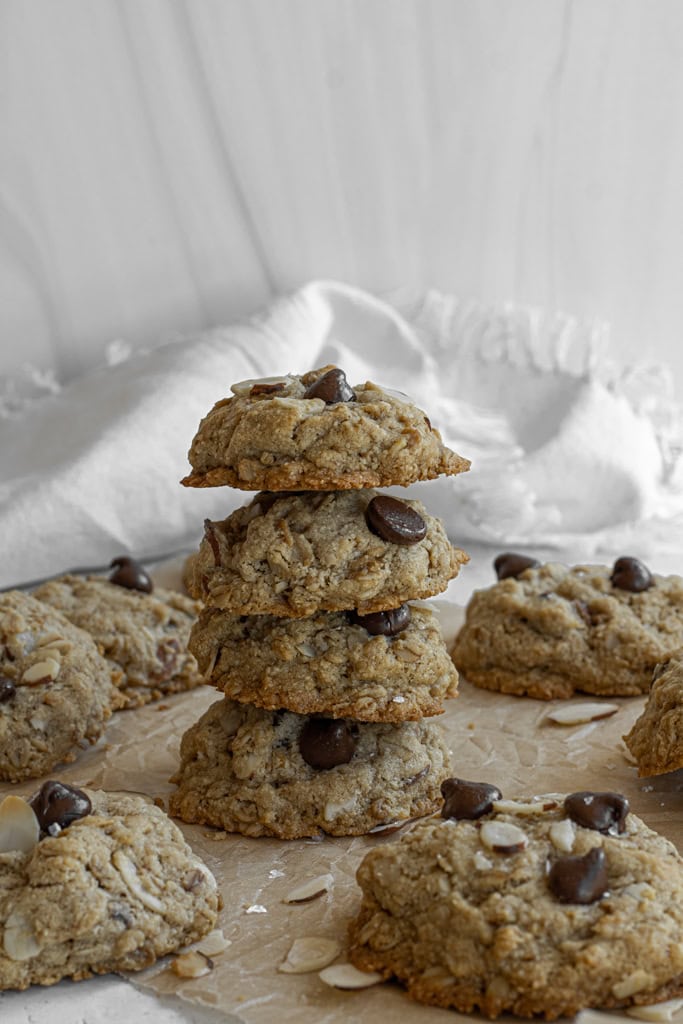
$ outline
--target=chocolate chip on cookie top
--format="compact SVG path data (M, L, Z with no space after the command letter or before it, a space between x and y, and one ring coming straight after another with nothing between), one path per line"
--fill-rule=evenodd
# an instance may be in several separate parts
M383 540L399 545L406 546L417 544L426 536L427 526L421 515L413 508L404 502L387 495L378 495L372 499L366 507L365 516L368 527L372 532Z
M494 569L499 580L511 577L517 578L524 571L531 568L536 568L540 566L540 562L532 557L510 552L506 552L497 556L494 561Z
M653 586L655 581L648 568L636 558L628 556L618 558L615 562L610 580L614 587L636 593L644 591Z
M308 387L303 395L303 399L321 399L327 404L335 404L356 401L356 394L348 383L344 371L339 368L334 367L321 376Z
M315 769L326 770L350 762L356 750L358 741L357 730L344 719L310 718L302 728L299 738L299 750L304 761Z
M108 576L109 582L127 589L137 590L146 593L151 593L153 589L153 582L142 565L128 556L120 556L113 559L110 565L110 569L115 570Z
M591 904L601 898L608 891L608 878L605 853L601 847L595 847L582 856L558 858L549 868L547 879L550 890L559 901L565 903Z
M354 624L364 627L370 635L394 636L405 630L411 622L411 611L409 605L405 603L398 608L361 615L354 611L349 613L350 621Z
M449 818L475 820L491 812L495 801L502 799L502 793L496 786L481 782L474 782L454 777L444 780L441 785L441 792L444 799L444 805L441 813L443 818Z
M601 792L581 791L569 795L565 798L564 807L568 815L575 823L587 828L602 832L620 833L624 831L626 818L630 809L628 799L621 794L609 791Z
M53 835L57 834L77 820L90 814L92 810L91 802L86 793L79 789L57 781L49 780L44 783L38 793L31 799L30 804L38 820L41 832Z

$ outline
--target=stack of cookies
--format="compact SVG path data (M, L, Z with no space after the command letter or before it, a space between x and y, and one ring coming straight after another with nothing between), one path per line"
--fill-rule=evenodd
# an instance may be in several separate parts
M170 811L184 821L207 824L253 836L358 835L400 820L428 814L441 805L441 782L449 775L449 754L439 727L429 719L443 711L442 698L455 695L457 676L432 610L411 602L442 592L468 557L450 544L442 526L418 501L398 499L374 490L462 472L470 463L445 447L425 415L401 395L368 383L351 389L342 370L326 367L303 375L242 382L203 419L188 455L194 472L182 482L190 486L231 486L260 493L222 522L206 521L205 536L186 573L191 593L206 603L188 644L206 678L224 694L184 736Z

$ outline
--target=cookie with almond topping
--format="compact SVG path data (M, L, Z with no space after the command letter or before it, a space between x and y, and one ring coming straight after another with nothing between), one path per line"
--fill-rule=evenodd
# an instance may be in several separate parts
M117 559L111 578L67 575L44 583L33 592L35 597L58 610L75 625L89 632L113 668L124 708L137 707L164 696L196 687L203 682L194 658L187 648L190 631L201 605L181 593L152 585L131 559Z
M446 800L442 815L417 824L396 842L375 848L366 855L356 875L363 894L359 912L350 925L350 959L358 968L397 978L417 1001L466 1013L479 1012L492 1019L506 1012L522 1017L570 1017L583 1008L614 1008L661 1001L683 994L683 860L673 845L630 812L625 798L616 793L582 793L504 800L495 786L449 779L444 785Z
M50 780L29 803L11 795L0 804L0 989L24 989L33 984L51 985L66 977L77 981L102 973L144 969L165 955L201 938L215 925L218 902L217 884L207 867L193 853L175 824L155 804L138 795L76 789Z
M369 382L351 387L339 367L327 366L304 374L240 382L232 386L233 396L220 400L201 422L188 455L193 472L181 482L187 486L203 487L224 485L247 490L334 490L401 485L466 471L471 463L445 446L438 431L408 397Z
M467 607L465 622L451 651L456 665L464 678L482 688L543 699L569 698L577 691L604 696L629 696L648 693L654 667L683 646L683 577L652 574L637 558L618 558L613 567L583 564L570 568L557 562L540 565L529 558L507 554L496 559L499 582L488 588L474 592Z
M112 667L102 656L90 635L77 627L58 611L20 591L0 592L0 779L15 782L44 775L56 765L76 758L81 744L95 742L103 731L112 709L120 705L120 695L113 682Z

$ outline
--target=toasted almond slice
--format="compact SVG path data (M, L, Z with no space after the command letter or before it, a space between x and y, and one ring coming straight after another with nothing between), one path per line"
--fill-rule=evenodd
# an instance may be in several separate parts
M619 705L602 702L586 702L578 704L563 705L554 709L547 714L546 719L560 725L574 725L583 724L612 716L619 710Z
M549 832L551 842L560 852L569 853L572 851L575 839L576 832L574 824L569 818L566 818L552 823Z
M327 967L319 973L319 978L329 986L343 989L363 989L379 983L383 980L380 974L376 972L365 972L359 970L349 963L343 963Z
M226 938L222 930L219 928L211 931L201 939L182 948L180 952L182 953L198 951L209 957L213 957L221 954L232 944L230 940Z
M285 961L279 966L278 971L285 973L306 973L314 971L318 971L332 963L341 951L341 945L332 939L313 936L296 939L287 954Z
M317 876L300 884L292 889L283 900L284 903L288 903L295 904L308 902L318 898L331 889L334 882L334 878L332 874L328 873L323 875Z
M480 836L484 845L495 852L509 854L523 850L528 845L528 838L525 832L514 824L495 820L491 820L483 823L480 830Z
M194 950L189 952L181 954L174 959L171 964L171 969L178 977L185 978L199 978L209 973L214 967L213 961L203 953L197 950Z
M0 804L0 853L7 852L17 852L28 853L38 844L40 833L40 828L36 815L28 802L14 795L7 795Z
M230 390L236 395L240 395L249 394L253 386L260 385L268 385L281 383L287 385L292 381L292 376L274 376L268 377L249 379L232 384Z
M678 998L653 1004L638 1006L631 1006L626 1009L627 1015L645 1021L661 1022L670 1021L683 1009L683 999Z
M497 813L508 813L523 816L529 816L542 814L557 807L557 802L550 800L541 800L533 802L520 802L512 800L501 799L493 802L493 810Z

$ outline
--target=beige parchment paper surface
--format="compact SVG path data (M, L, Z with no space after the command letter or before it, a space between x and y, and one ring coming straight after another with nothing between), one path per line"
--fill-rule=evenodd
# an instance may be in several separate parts
M423 1024L469 1019L453 1012L422 1006L410 1000L396 984L384 984L360 991L340 991L326 986L316 974L293 975L277 972L295 937L332 936L344 944L347 924L360 903L354 872L366 852L377 844L396 841L396 835L284 842L270 839L252 839L179 823L189 842L216 875L224 903L219 923L231 946L215 959L214 971L200 979L180 980L169 969L167 960L129 979L138 986L219 1010L228 1021L263 1024L279 1021L301 1024L352 1024L363 1021L395 1019ZM683 771L656 778L639 780L621 739L643 708L644 698L616 699L620 710L610 718L569 728L548 723L547 714L557 703L510 697L479 690L461 680L460 693L440 719L449 739L454 775L496 783L506 797L588 789L618 790L628 796L633 811L683 849ZM219 695L212 689L205 687L144 708L115 714L101 742L55 775L72 784L137 791L167 801L182 734ZM335 880L329 893L309 903L293 905L282 902L295 884L329 872ZM436 601L449 643L463 615L457 606ZM0 789L28 796L36 789L36 782Z

